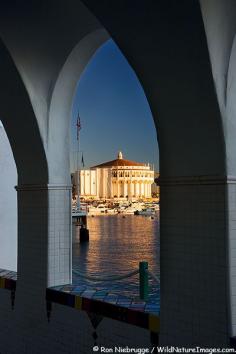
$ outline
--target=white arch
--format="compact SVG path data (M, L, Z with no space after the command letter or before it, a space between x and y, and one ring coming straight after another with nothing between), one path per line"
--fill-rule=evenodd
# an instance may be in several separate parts
M69 165L70 130L70 121L72 105L78 81L84 69L95 52L105 41L109 39L109 34L103 29L98 29L89 34L82 39L71 52L60 72L53 92L49 112L49 122L47 143L48 145L48 157L50 164L49 180L53 180L55 184L67 181L70 184ZM65 167L62 170L61 166ZM54 144L56 140L58 143Z

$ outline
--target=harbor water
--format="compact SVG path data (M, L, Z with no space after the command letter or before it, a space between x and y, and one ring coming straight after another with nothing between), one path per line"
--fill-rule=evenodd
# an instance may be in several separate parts
M73 226L73 269L78 270L82 273L91 276L101 277L126 274L134 270L138 269L140 261L147 261L150 269L157 277L159 274L159 219L158 215L153 218L149 217L133 215L125 215L120 214L114 215L88 217L88 227L90 235L90 243L79 244L79 227ZM112 292L139 299L139 274L126 279L112 282L90 281L73 274L73 284L85 285L94 289L106 289ZM159 302L159 285L153 279L149 278L149 302Z

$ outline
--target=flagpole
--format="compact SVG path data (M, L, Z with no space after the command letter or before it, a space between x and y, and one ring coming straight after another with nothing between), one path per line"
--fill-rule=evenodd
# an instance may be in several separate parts
M81 127L79 114L78 112L77 124L76 122L77 132L77 147L78 151L77 152L77 176L78 190L77 205L77 209L81 210L80 209L80 177L80 172L79 163L79 159L80 143L79 134Z

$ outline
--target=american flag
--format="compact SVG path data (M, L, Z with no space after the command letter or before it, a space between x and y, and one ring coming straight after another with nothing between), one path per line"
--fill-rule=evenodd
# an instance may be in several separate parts
M81 129L81 125L80 118L78 115L77 124L76 122L77 130L77 141L79 138L79 132Z

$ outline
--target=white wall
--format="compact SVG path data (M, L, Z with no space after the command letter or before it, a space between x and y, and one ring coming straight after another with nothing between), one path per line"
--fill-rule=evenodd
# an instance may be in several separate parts
M0 268L13 270L16 271L17 267L17 195L14 187L17 183L17 172L15 163L11 148L5 131L0 121L0 223L1 227L0 232Z

